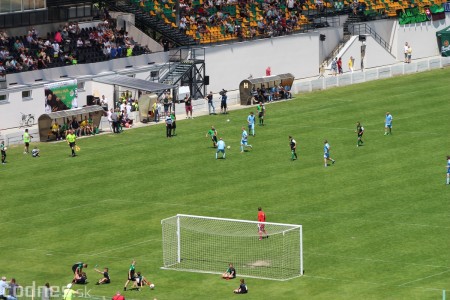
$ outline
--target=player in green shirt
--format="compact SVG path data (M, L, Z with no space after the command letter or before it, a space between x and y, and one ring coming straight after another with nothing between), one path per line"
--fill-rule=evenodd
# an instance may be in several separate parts
M22 137L23 137L23 141L25 146L24 149L24 154L28 154L29 152L29 145L32 137L33 138L33 136L32 136L28 133L28 129L25 129L25 131Z
M126 282L124 288L124 290L125 292L130 281L136 281L135 270L135 266L136 262L137 261L133 260L130 266L128 273L128 278Z
M66 137L66 141L68 142L69 146L71 149L72 153L72 157L74 157L76 156L75 152L76 140L76 136L73 132L73 130L69 130L69 132Z
M6 162L6 152L7 148L4 143L4 142L3 140L0 144L1 158L2 164L5 164Z
M260 103L257 106L258 116L259 122L259 126L264 126L265 107L265 106L262 102L258 102Z
M217 145L218 140L217 139L217 131L214 127L213 125L210 130L207 132L206 137L210 137L213 143L213 144L214 149Z

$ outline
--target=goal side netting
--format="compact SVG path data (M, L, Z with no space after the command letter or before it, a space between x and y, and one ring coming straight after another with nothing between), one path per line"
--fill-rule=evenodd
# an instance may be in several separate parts
M265 229L269 237L261 240L258 231L258 222L250 221L196 216L179 214L161 221L163 242L163 269L206 273L221 274L225 272L229 263L233 264L238 276L277 280L286 280L301 276L303 272L302 229L301 225L284 224L265 222Z

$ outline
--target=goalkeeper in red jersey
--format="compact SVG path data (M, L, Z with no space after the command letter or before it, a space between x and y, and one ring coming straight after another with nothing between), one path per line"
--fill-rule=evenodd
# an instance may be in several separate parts
M258 226L259 240L261 240L264 238L268 238L267 231L266 233L265 226L266 216L261 207L258 207L258 222L259 222ZM263 235L264 233L264 237Z

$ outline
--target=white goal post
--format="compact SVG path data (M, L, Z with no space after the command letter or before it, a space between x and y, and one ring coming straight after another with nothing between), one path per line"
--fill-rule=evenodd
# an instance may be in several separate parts
M250 221L179 214L162 220L163 256L163 269L216 274L224 274L230 262L235 266L237 277L249 277L273 280L288 280L303 275L303 259L302 226L298 225L264 222L268 237L261 240L258 231L258 222Z

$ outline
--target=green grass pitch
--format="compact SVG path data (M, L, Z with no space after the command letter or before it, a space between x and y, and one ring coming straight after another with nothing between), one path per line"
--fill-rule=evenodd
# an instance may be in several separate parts
M236 297L254 299L440 299L443 289L450 290L450 187L445 185L446 155L450 155L450 87L450 68L301 95L291 101L267 105L266 127L256 126L256 137L248 138L254 149L239 154L240 129L253 107L231 112L228 116L207 116L178 122L177 137L166 139L163 124L127 131L119 135L105 135L77 141L81 149L78 157L72 159L66 143L40 144L42 157L37 159L22 154L22 147L9 147L7 165L0 166L1 217L0 276L15 277L22 286L49 283L57 287L71 282L71 265L79 260L88 263L89 294L109 298L118 290L122 290L131 259L137 259L137 269L157 285L155 290L126 291L126 299L230 299ZM285 282L248 279L249 295L232 295L232 290L238 286L238 281L224 281L213 275L160 270L162 263L161 230L160 220L180 213L229 218L256 220L258 206L263 206L269 222L303 224L305 276ZM212 124L230 147L226 160L215 160L210 140L204 136ZM112 284L103 286L93 285L99 275L92 270L94 265L109 266ZM336 164L327 168L323 166L323 141L327 138ZM356 148L355 124L359 120L365 128L364 147ZM298 161L291 161L287 135L292 135L298 142ZM394 116L392 136L384 136L384 117L387 110Z

